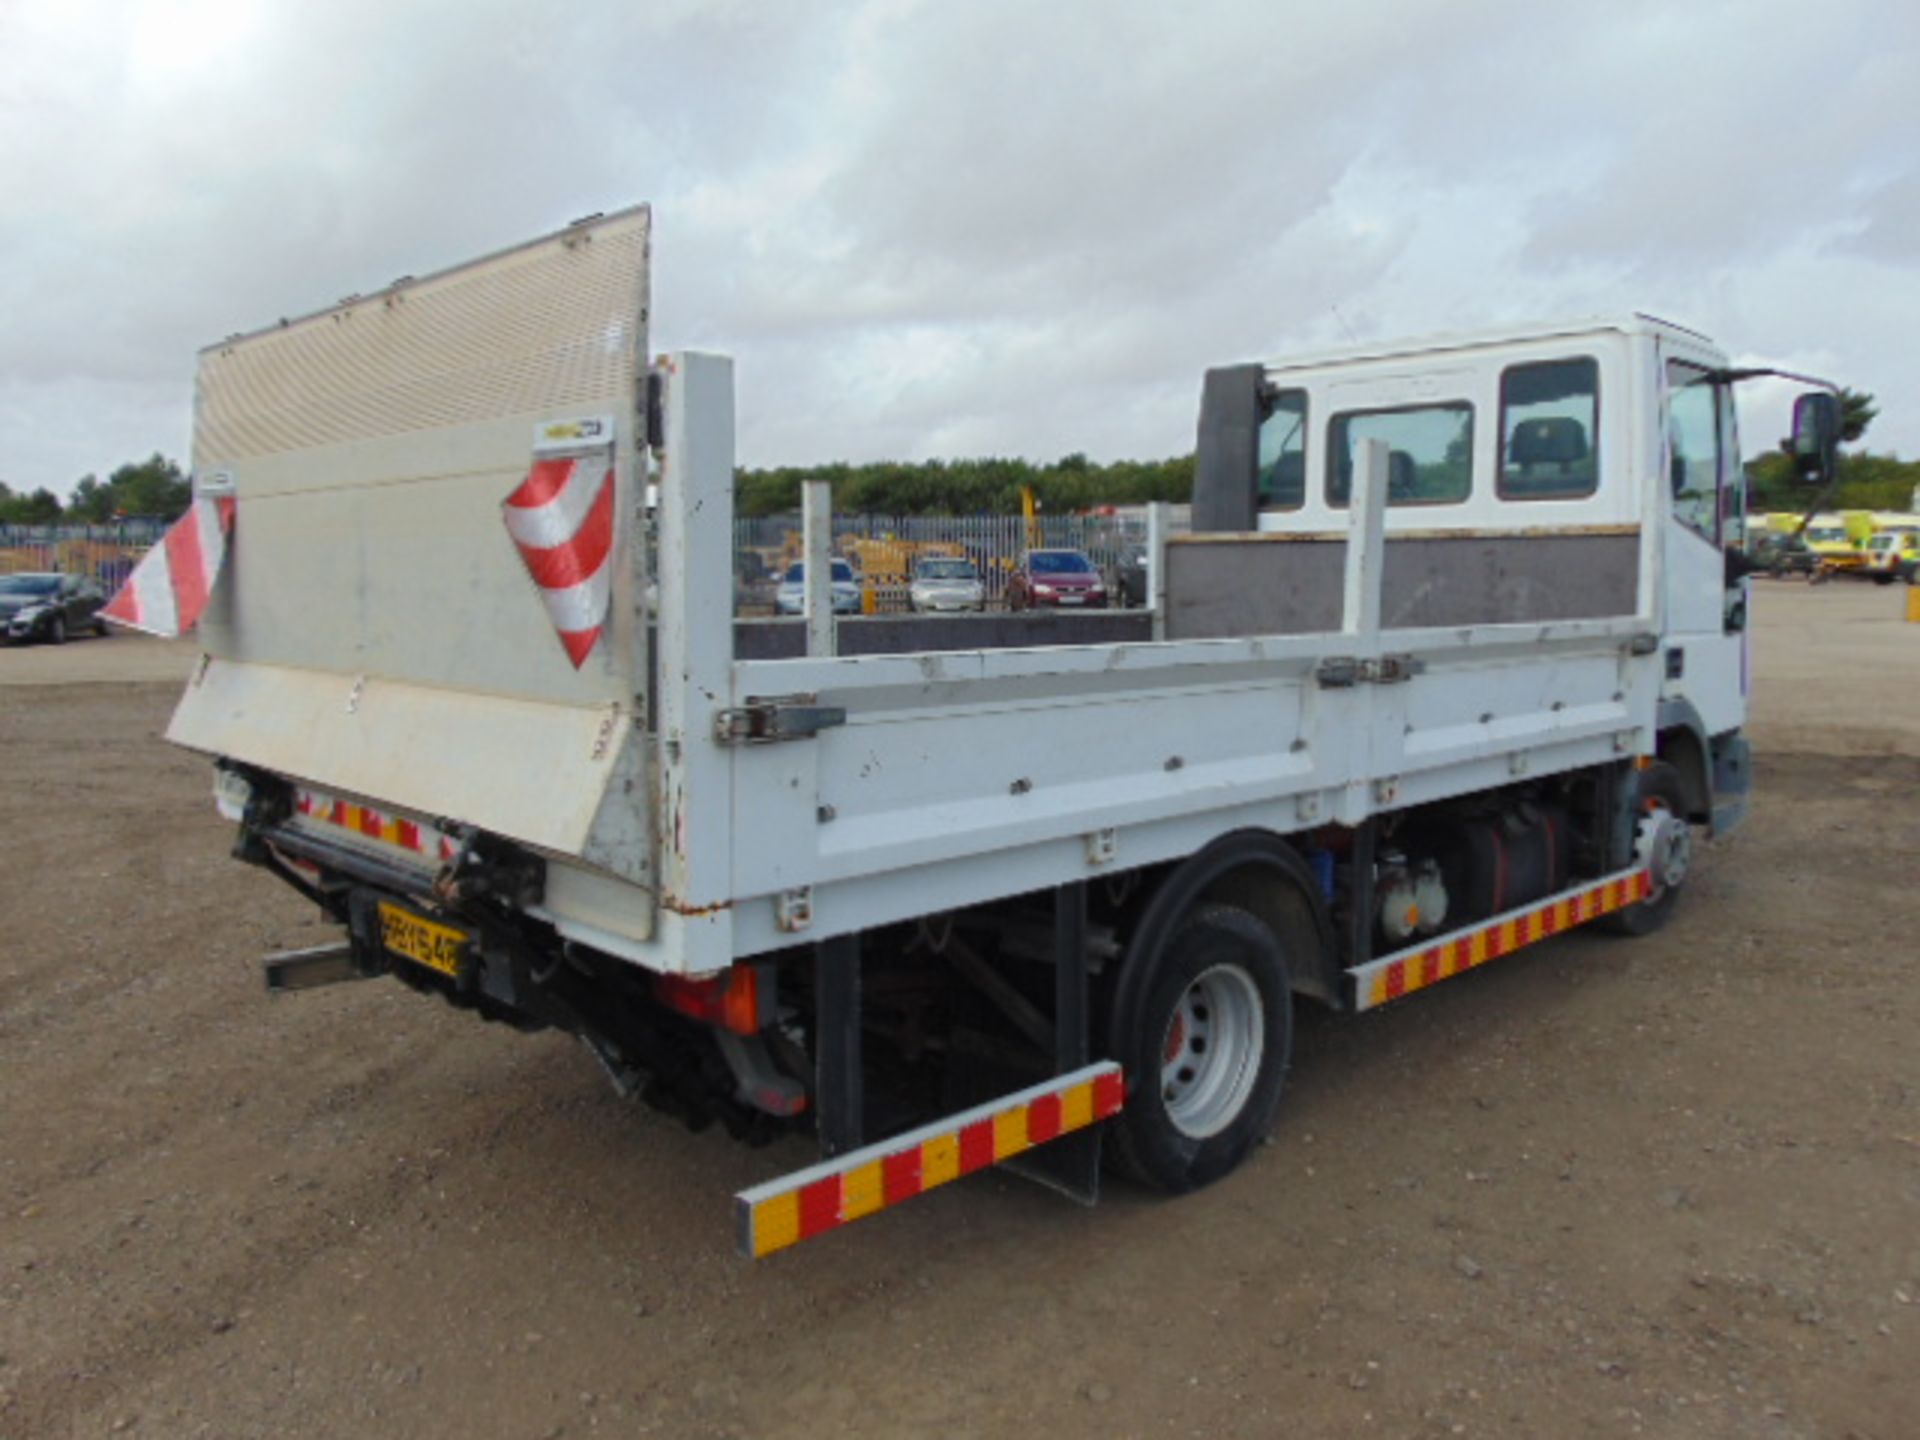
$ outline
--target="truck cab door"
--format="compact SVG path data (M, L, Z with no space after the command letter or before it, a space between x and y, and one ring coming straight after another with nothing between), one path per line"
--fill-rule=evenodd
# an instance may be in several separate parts
M1664 698L1689 701L1710 736L1737 728L1744 722L1747 686L1744 579L1729 580L1726 547L1738 541L1742 522L1739 448L1730 385L1713 379L1716 361L1708 355L1693 356L1669 344L1661 347L1662 468L1656 483L1661 532L1665 665Z

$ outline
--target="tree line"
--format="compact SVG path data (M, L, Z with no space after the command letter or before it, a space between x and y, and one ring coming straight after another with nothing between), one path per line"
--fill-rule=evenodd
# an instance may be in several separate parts
M112 472L104 482L90 474L78 481L71 496L65 503L46 486L21 494L0 481L0 523L16 525L105 524L121 519L154 519L169 521L184 513L192 497L189 479L177 464L156 452L146 460L124 464Z
M1109 505L1136 505L1153 501L1188 502L1193 487L1194 457L1190 455L1152 461L1095 462L1077 452L1045 465L1014 458L871 462L741 469L736 476L736 512L746 517L778 514L800 508L802 482L808 479L830 480L836 511L882 515L958 515L1015 513L1021 509L1023 487L1031 487L1044 513L1069 513Z

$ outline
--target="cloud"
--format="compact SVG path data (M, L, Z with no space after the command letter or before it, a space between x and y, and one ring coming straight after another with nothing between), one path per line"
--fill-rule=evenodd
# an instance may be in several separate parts
M366 0L18 0L0 14L0 191L0 480L56 487L156 448L184 455L194 350L211 340L643 198L657 207L655 342L729 350L739 359L742 458L755 463L972 453L1158 455L1187 449L1204 365L1358 338L1649 306L1707 330L1740 354L1802 359L1883 396L1874 443L1920 451L1920 421L1896 403L1920 381L1911 351L1920 206L1920 13L1865 2L1542 7L1519 0L1340 7L898 0L807 6L592 1L537 13L496 0L395 7ZM1772 430L1778 398L1749 405L1749 449Z

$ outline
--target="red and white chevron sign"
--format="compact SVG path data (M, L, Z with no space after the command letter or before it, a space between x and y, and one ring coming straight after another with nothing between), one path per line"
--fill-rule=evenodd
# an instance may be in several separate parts
M170 638L178 637L193 627L204 610L224 560L233 525L235 501L231 495L195 499L187 511L143 557L125 583L100 613L106 618L131 628Z
M528 477L504 500L503 515L506 527L539 591L551 620L575 669L580 668L602 631L610 603L615 494L611 446L580 455L537 457ZM603 422L571 422L583 426Z

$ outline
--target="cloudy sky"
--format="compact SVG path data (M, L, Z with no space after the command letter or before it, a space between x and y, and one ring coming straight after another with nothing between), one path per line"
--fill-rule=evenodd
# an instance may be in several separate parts
M582 0L538 7L485 0L0 0L0 481L56 489L154 450L186 458L194 351L209 341L638 200L656 206L655 347L717 348L738 357L743 460L757 464L974 454L1157 456L1189 450L1204 365L1362 339L1643 307L1709 331L1733 353L1827 373L1881 397L1874 446L1920 455L1920 5L1908 0L1565 4L1525 0L1205 4L1024 0ZM1759 389L1747 408L1749 454L1782 433L1782 393Z

